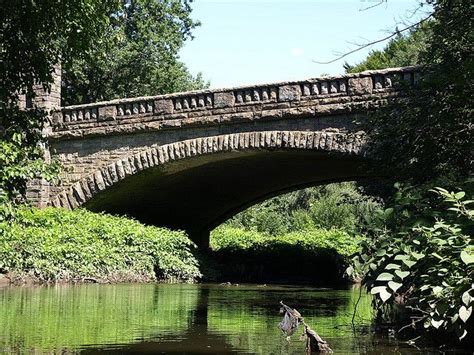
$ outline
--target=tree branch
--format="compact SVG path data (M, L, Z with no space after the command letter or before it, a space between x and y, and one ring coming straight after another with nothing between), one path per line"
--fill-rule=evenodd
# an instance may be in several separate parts
M433 13L419 21L415 23L400 30L398 30L387 36L383 38L362 45L355 49L345 53L329 61L322 62L314 60L311 61L317 64L330 64L335 62L349 55L359 51L370 46L387 40L403 32L413 28L419 25L424 22L430 18L434 15L434 11Z
M373 5L371 5L365 8L361 9L359 9L359 12L365 11L379 6L385 2L386 4L387 0L380 0L379 2Z

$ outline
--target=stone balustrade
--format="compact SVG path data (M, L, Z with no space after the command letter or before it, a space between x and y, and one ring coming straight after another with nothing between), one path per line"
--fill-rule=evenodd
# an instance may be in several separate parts
M405 67L343 75L336 77L324 77L300 81L222 89L206 90L157 96L122 99L96 103L64 107L53 115L53 131L52 138L60 138L93 134L108 134L116 127L141 122L161 121L165 122L154 127L163 129L178 126L183 123L201 124L207 122L216 123L222 118L228 122L222 115L248 112L253 113L253 117L241 115L250 119L265 117L261 112L284 108L323 105L355 103L383 97L397 92L401 81L412 85L418 78L418 67ZM217 119L209 119L216 116L220 117ZM324 109L320 112L324 115Z

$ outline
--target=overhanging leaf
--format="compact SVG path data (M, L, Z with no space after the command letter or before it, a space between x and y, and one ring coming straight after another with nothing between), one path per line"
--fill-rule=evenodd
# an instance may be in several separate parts
M439 320L431 319L431 324L434 328L439 329L439 327L443 324L444 320Z
M409 259L409 256L404 254L398 254L400 255L396 255L394 259L395 260L404 260Z
M463 303L467 306L469 306L469 305L471 301L471 296L470 296L468 291L467 291L463 293L462 298Z
M370 291L371 294L374 295L379 293L383 290L386 290L386 287L384 286L376 286L378 287L373 287Z
M432 287L433 293L435 295L440 295L443 290L443 287L439 286L434 286L436 287Z
M409 271L405 271L395 270L395 274L400 278L403 280L406 277L411 273Z
M466 306L461 306L458 313L461 320L462 320L465 324L471 315L472 311L472 306L468 308L464 307Z
M407 260L409 259L406 259L402 260L404 264L408 266L410 268L417 263L415 262L417 261Z
M463 262L467 265L474 263L474 255L471 254L464 250L465 251L462 251L460 255Z
M393 275L389 273L384 272L377 276L376 281L391 281L393 279Z
M388 283L388 287L394 291L395 292L404 284L392 281L389 281Z
M418 253L414 252L411 254L415 259L419 260L423 258L424 256L425 258L425 254L421 253Z
M392 295L387 289L385 286L378 286L371 289L371 294L378 295L384 304Z

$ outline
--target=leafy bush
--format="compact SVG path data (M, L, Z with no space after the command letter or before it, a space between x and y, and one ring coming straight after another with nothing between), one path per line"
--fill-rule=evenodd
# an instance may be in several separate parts
M472 283L474 272L474 245L472 239L474 228L474 211L471 207L474 201L465 199L465 192L461 191L454 193L441 188L432 189L430 194L411 188L400 188L394 207L385 212L391 216L388 220L388 229L377 231L375 238L364 243L362 254L355 259L356 270L349 268L349 272L361 271L365 275L364 282L372 294L381 319L402 324L406 322L408 326L400 328L411 333L426 335L440 332L453 333L461 340L467 337L468 331L472 332L473 322L472 311L474 304L474 287ZM433 201L433 192L439 198ZM446 340L453 337L441 337Z
M211 244L214 260L223 265L232 265L232 268L224 267L220 268L221 274L219 280L243 282L275 282L308 283L324 285L332 285L344 282L344 271L347 266L349 257L358 251L358 239L341 230L325 230L315 229L297 232L293 232L274 237L267 234L224 226L220 226L211 233Z
M372 223L374 212L380 208L380 202L373 198L364 194L361 188L352 182L344 182L309 188L293 192L276 197L251 207L235 216L225 223L226 226L245 229L273 236L277 236L293 232L319 229L330 229L335 228L354 234L360 233L367 225Z
M356 253L358 249L360 238L354 237L343 231L335 229L330 230L316 229L289 233L275 237L252 231L247 231L237 228L231 228L222 226L215 229L211 234L211 248L216 251L224 249L237 251L264 250L294 245L298 245L304 247L308 250L316 250L322 248L333 249L343 256L350 256Z
M32 276L41 281L68 281L91 277L101 280L130 281L171 280L193 281L200 276L197 262L192 253L195 247L184 232L142 225L136 221L126 218L94 213L84 210L69 211L51 208L41 210L22 208L17 211L15 220L0 223L0 272L12 272Z

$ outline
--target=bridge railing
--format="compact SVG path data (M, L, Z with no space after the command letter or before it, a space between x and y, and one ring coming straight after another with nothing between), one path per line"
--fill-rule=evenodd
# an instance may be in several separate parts
M417 81L420 70L416 67L402 67L329 77L323 77L299 81L293 81L223 89L204 90L156 96L129 98L96 103L63 107L53 115L53 131L64 131L91 127L99 125L107 125L123 123L127 121L133 122L136 118L149 117L153 120L169 120L208 116L228 111L237 112L250 105L264 105L268 108L278 107L278 104L292 103L309 100L341 97L345 96L366 98L386 92L396 92L402 81L412 85Z

